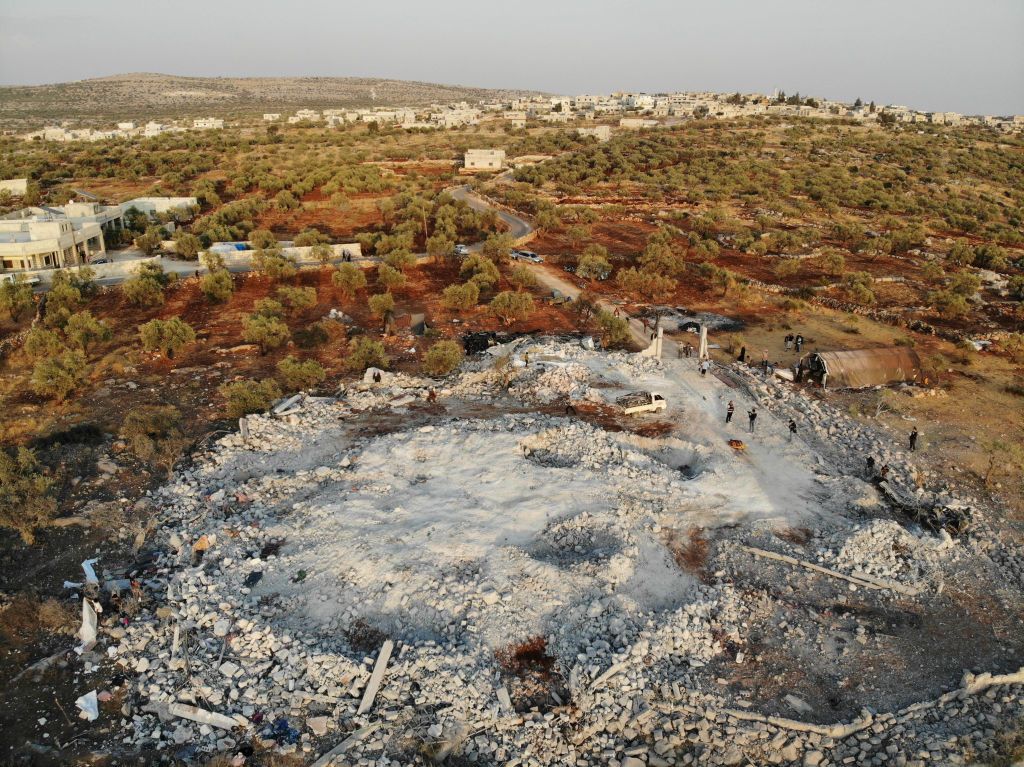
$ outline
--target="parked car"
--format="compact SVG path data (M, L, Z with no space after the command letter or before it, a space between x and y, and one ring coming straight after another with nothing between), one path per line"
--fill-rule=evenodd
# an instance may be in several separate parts
M112 260L109 258L97 258L99 259L94 259L89 262L90 264L95 265L112 263Z
M542 263L545 261L542 257L531 251L525 250L516 251L520 259L536 263Z
M29 285L36 285L40 283L40 278L36 275L27 276L16 272L6 273L0 274L0 284L7 282L13 283L19 281Z
M563 270L569 273L575 273L577 267L573 264L566 264L563 266Z
M454 250L454 255L458 257L464 257L469 255L469 249L467 245L463 244L456 244Z

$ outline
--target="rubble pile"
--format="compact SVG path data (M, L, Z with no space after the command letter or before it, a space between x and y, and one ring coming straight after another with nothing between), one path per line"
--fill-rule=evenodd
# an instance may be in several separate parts
M982 756L1021 710L1024 675L965 678L959 691L891 713L868 713L842 723L791 695L789 715L759 712L749 688L728 679L760 672L762 634L781 620L796 659L821 654L830 638L820 616L802 617L791 608L793 566L762 591L737 581L750 545L788 551L841 576L883 579L933 592L960 555L956 540L911 533L890 519L860 520L855 514L879 503L871 485L856 477L834 476L793 452L769 483L721 439L711 440L691 412L686 432L658 439L611 431L574 418L511 411L469 419L423 409L432 390L454 414L466 402L507 402L504 392L525 403L588 395L595 381L628 390L657 383L661 362L522 338L510 346L508 364L469 364L465 372L439 381L382 372L340 389L336 398L305 398L279 415L248 416L245 430L222 437L153 497L162 510L145 586L151 597L130 621L101 615L97 648L129 678L120 712L126 743L189 761L214 753L236 754L246 742L311 761L333 749L335 765L422 765L442 762L451 754L476 764L642 767L742 763L801 765L954 763L968 749ZM817 429L845 440L874 440L808 404L752 384L757 398L803 411ZM803 548L764 538L779 520L794 525L813 518L816 529ZM706 547L686 531L720 527L727 532ZM377 428L380 413L403 412L399 427ZM780 518L778 497L792 506Z

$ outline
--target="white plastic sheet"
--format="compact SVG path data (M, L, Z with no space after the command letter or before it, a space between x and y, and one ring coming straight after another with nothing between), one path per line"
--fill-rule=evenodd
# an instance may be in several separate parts
M84 560L81 564L86 577L86 582L90 584L98 584L99 582L94 569L93 565L98 562L98 558Z
M81 654L89 650L95 645L97 637L97 626L98 622L97 613L91 602L87 599L82 599L82 624L78 633L79 638L82 642L79 646L75 648L77 653Z

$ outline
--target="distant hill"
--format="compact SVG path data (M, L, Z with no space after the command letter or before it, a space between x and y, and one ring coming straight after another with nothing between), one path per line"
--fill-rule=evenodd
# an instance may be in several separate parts
M133 73L72 82L34 86L0 86L0 125L9 129L38 127L41 122L73 120L84 125L117 119L167 118L205 114L220 116L268 111L281 111L300 107L321 108L365 107L379 105L412 107L463 100L473 102L485 99L531 94L536 92L496 90L410 81L368 78L326 77L235 78L184 77L149 73Z

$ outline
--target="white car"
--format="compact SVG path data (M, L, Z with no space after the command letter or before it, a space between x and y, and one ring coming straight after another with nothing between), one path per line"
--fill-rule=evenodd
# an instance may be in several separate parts
M458 257L464 257L469 255L469 250L467 245L463 244L456 244L454 250L454 255Z
M520 259L536 263L542 263L545 261L542 257L531 251L525 250L514 251Z

